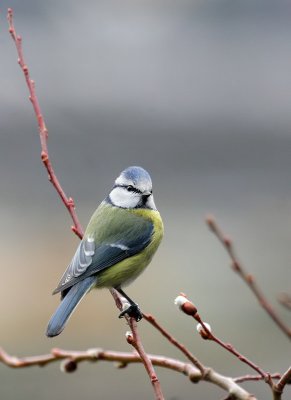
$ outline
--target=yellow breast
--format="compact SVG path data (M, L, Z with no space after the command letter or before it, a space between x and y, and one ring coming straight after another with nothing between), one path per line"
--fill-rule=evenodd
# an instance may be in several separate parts
M150 244L143 250L139 253L120 262L108 268L98 276L97 287L111 287L126 286L138 277L144 270L150 262L158 247L162 239L164 231L162 219L158 211L143 209L134 209L129 211L144 218L149 220L153 223L154 229Z

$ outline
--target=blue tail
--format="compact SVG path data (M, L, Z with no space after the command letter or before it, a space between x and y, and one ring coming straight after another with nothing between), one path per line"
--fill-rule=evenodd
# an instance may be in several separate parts
M96 276L91 276L79 282L72 286L61 302L59 306L49 321L46 333L47 337L53 337L59 335L63 330L68 320L76 307L85 295L90 289L93 285L96 280Z

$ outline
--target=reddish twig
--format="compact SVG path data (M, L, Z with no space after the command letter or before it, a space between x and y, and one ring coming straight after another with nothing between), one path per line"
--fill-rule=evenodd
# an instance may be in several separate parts
M205 368L188 350L159 325L153 317L148 315L144 317L173 344L183 352L192 364L182 362L171 358L154 355L148 355L145 351L138 333L136 321L131 318L126 318L132 332L127 335L127 340L135 349L138 353L127 353L107 351L100 349L93 349L82 352L78 351L67 351L59 349L53 349L51 354L20 358L11 356L0 348L0 361L11 368L22 368L36 365L43 366L58 360L63 360L61 367L66 372L72 372L76 370L79 363L85 361L118 361L120 369L131 363L143 363L153 386L156 398L160 400L164 399L158 379L152 365L160 366L180 372L188 376L193 383L202 380L211 382L228 391L228 398L243 400L250 400L255 398L236 384L235 380L221 375L209 368ZM41 159L48 173L49 179L66 207L73 221L72 230L81 240L84 234L75 209L75 204L72 198L66 195L54 171L49 157L47 141L48 133L35 90L35 83L30 77L29 69L25 62L22 47L22 40L15 30L12 10L8 9L8 15L9 31L15 43L18 56L18 62L23 72L30 95L29 98L33 106L38 125L41 145ZM250 362L238 353L232 346L225 344L213 336L211 338L251 366ZM275 387L280 391L290 379L288 370ZM113 289L111 292L119 309L123 306L122 301ZM233 253L231 245L228 252ZM201 320L202 327L207 329ZM266 376L262 375L266 381Z
M41 146L41 158L43 163L47 170L50 181L53 185L69 212L73 221L72 231L82 240L83 235L83 230L77 216L74 201L71 197L67 197L55 173L50 160L47 145L48 133L35 90L35 83L30 77L29 69L24 59L22 44L22 38L17 33L14 26L13 17L13 12L11 8L9 8L7 17L9 26L9 31L15 44L18 56L18 62L23 72L30 95L29 98L33 106L35 114L37 119L39 130ZM144 350L138 333L136 324L130 320L130 326L132 330L133 338L133 344L138 352L143 362L153 384L157 399L161 400L163 399L158 380L155 374L150 360L147 356Z
M125 315L128 324L131 330L131 334L126 334L127 342L133 346L140 356L147 372L155 392L156 398L158 400L164 399L161 388L160 383L154 369L151 361L149 357L145 351L140 338L137 328L137 324L135 320ZM116 305L121 312L125 308L129 306L127 301L123 302L122 298L116 290L112 288L110 291L115 301Z
M232 267L235 272L240 276L249 287L257 299L259 303L265 310L272 319L282 331L286 334L289 339L291 339L291 330L278 315L277 313L270 304L265 297L261 290L258 286L253 275L247 273L245 269L242 265L235 253L232 241L230 238L225 235L218 225L214 217L208 216L206 221L210 229L215 235L222 244L226 250L232 262Z
M30 94L29 98L33 106L34 112L37 120L39 131L41 147L41 159L48 173L49 180L56 190L67 209L72 219L74 225L70 228L81 240L83 236L83 230L79 221L75 208L75 204L73 198L66 195L57 177L56 176L49 157L47 141L48 139L48 132L36 93L35 88L35 82L30 77L29 69L26 63L25 63L22 46L22 38L17 33L14 26L13 17L13 12L11 8L9 8L7 17L9 26L9 31L15 44L18 56L18 62L24 74L25 80Z
M137 328L137 323L134 318L129 318L129 324L132 334L133 335L127 335L127 339L128 343L132 345L140 356L146 370L148 374L152 385L154 389L155 395L157 400L165 400L161 388L160 383L154 369L152 362L150 358L145 351L140 338Z
M270 375L271 374L267 373L242 354L237 350L235 348L232 344L224 342L208 330L207 325L206 327L200 316L197 312L194 317L196 321L200 323L202 326L205 332L207 333L208 337L207 339L211 340L215 342L226 350L228 351L236 357L242 362L246 364L261 375L264 380L268 383L270 382Z
M144 318L153 326L172 344L179 349L198 370L200 370L202 377L205 373L206 369L200 361L182 344L170 334L167 332L165 328L163 328L151 314L143 314Z
M192 302L189 301L184 295L181 295L176 299L180 299L176 303L185 314L191 316L201 325L203 329L199 332L201 336L205 339L211 340L213 341L232 354L236 357L242 362L248 365L260 375L264 380L264 381L270 385L272 384L271 376L262 369L247 358L234 348L234 346L228 343L226 343L221 340L213 334L203 321L198 313L197 309Z

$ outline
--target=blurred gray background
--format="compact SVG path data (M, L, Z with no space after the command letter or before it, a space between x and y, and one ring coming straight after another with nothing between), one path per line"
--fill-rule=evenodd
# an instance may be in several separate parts
M14 7L16 28L23 35L25 55L31 71L49 131L49 149L56 172L67 193L74 197L82 224L86 225L92 212L107 193L120 170L132 164L143 165L153 177L155 200L165 222L165 236L162 246L148 270L127 291L146 312L151 312L204 363L225 374L234 376L252 372L213 344L201 340L192 321L178 312L172 301L180 291L186 292L221 338L230 342L266 370L283 372L290 364L289 342L258 305L249 290L229 268L229 258L204 223L205 214L214 214L226 232L234 239L238 253L249 271L255 275L267 296L287 322L291 323L290 315L276 304L276 295L281 291L291 292L291 173L291 2L286 0L170 0L26 1L0 0L0 92L1 258L0 303L1 345L9 352L20 356L47 353L52 346L83 350L92 347L131 351L125 340L126 324L117 318L118 312L107 290L91 293L82 303L62 335L51 341L44 336L47 321L60 300L50 295L79 243L70 230L71 220L48 180L39 158L40 148L37 127L14 47L8 33L5 17L7 7ZM58 365L14 371L0 364L0 396L2 400L67 398L74 399L152 399L152 390L142 366L132 366L120 371L111 364L82 365L74 375L60 374ZM208 384L193 385L184 377L169 371L157 370L166 398L172 400L196 398L202 400L223 398L223 391ZM139 327L147 351L184 359L142 320ZM264 383L244 385L263 399L272 398Z

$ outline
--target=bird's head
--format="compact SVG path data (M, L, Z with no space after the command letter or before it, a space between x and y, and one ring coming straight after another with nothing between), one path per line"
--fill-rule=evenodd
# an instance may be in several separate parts
M140 167L136 166L126 168L124 171L122 171L115 181L115 183L109 195L109 199L112 204L117 207L133 209L136 208L145 208L149 209L156 210L152 192L152 183L151 178L147 171Z

